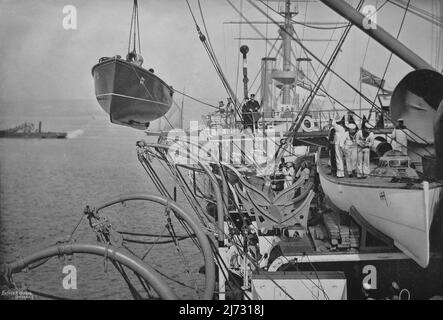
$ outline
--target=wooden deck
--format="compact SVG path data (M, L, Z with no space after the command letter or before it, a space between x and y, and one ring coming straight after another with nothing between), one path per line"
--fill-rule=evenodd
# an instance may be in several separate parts
M392 177L368 176L364 179L358 179L355 177L348 177L346 173L344 178L338 178L332 175L327 174L331 171L328 165L328 159L324 158L320 158L318 162L317 166L319 174L324 178L333 183L344 185L359 187L374 188L385 188L392 189L390 188L401 189L423 189L422 183L391 182ZM442 186L438 183L433 182L428 185L432 188ZM376 167L374 164L371 164L371 170Z

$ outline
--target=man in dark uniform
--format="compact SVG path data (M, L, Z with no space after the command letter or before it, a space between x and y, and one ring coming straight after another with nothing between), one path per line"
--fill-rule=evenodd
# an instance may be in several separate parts
M252 131L252 110L250 105L249 100L245 102L242 107L242 114L244 130L245 129L249 127Z
M251 94L250 97L249 102L248 100L249 108L247 109L251 110L251 122L254 124L252 129L254 132L254 129L258 127L258 121L259 117L257 113L259 112L260 106L259 102L256 100L255 99L255 94Z
M335 131L336 131L333 125L332 124L332 119L329 119L329 130L328 137L329 151L330 159L331 171L331 175L335 176L337 171L336 161L335 146L334 142L335 138Z

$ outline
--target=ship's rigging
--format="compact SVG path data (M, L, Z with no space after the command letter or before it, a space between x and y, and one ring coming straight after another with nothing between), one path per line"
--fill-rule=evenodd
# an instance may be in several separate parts
M160 144L149 144L143 141L137 141L138 160L162 196L133 195L117 197L94 208L86 207L81 218L87 216L91 226L100 242L106 244L99 246L87 246L59 243L54 247L44 251L27 260L20 259L13 267L14 272L30 265L35 268L34 262L44 263L53 256L70 255L83 252L104 255L106 270L107 260L111 261L126 282L134 298L138 299L143 298L131 282L123 266L126 261L126 267L135 272L144 291L151 297L152 288L157 289L163 298L175 298L174 294L168 290L167 285L161 281L155 281L159 273L164 277L190 289L200 298L211 299L214 291L215 277L214 259L219 268L219 281L229 280L228 267L219 250L227 239L243 258L241 272L243 283L233 281L238 290L248 291L249 268L261 269L256 254L249 249L247 240L249 235L254 234L248 232L247 215L237 202L230 203L232 190L234 183L230 180L234 171L216 159L212 159L211 167L197 160L195 166L186 166L173 161L168 153L170 145ZM164 205L163 215L167 223L160 234L128 232L114 229L102 212L105 208L135 200L153 202ZM330 59L326 63L307 49L295 32L288 32L290 16L286 9L285 28L273 19L265 11L267 19L279 26L287 41L293 40L299 44L304 53L316 59L324 68L315 81L308 79L314 86L300 111L300 119L291 129L291 139L295 134L315 95L319 92L323 92L332 100L349 110L346 106L330 95L321 86L328 72L332 73L360 94L375 110L378 106L333 70L333 64L349 31L351 24L340 27L345 29ZM145 249L139 260L136 254L126 245L129 243L154 245L168 243L174 243L186 273L189 277L190 285L169 277L156 268L144 267L144 260L153 248ZM197 226L183 210L175 204L176 196L169 192L163 180L151 163L153 159L158 159L163 167L172 174L204 228ZM202 251L205 259L205 285L204 296L197 286L196 281L189 271L188 259L182 251L179 242L186 239L191 239L197 248ZM228 93L238 107L239 102L222 71L211 43L200 2L198 4L206 35L200 29L188 1L186 1L192 15L201 41ZM213 190L211 197L201 198L211 204L215 204L217 208L216 217L208 214L199 199L195 176L202 173L209 177ZM314 271L315 279L305 276L301 283L312 295L312 299L319 299L321 293L324 299L330 299L321 281L316 268L307 255L307 261ZM299 261L281 254L285 267L292 267L299 271ZM265 273L264 275L289 299L294 299L287 289ZM234 227L236 223L230 213L239 213L241 227L236 230L226 230L224 223L227 222L229 226ZM135 30L136 24L138 31L137 4L135 0L131 29L134 23L134 52L136 35ZM187 234L181 235L177 234L171 221L174 217ZM112 246L124 246L132 255L108 248ZM400 33L410 2L408 1L397 38ZM188 152L193 147L202 148L189 142L185 147ZM138 236L156 238L155 241L140 240ZM287 59L292 54L286 45L284 55ZM186 178L186 169L195 182L189 182ZM68 241L72 240L73 235L82 220L80 219ZM263 238L270 245L274 244L267 238ZM382 78L384 79L387 71L387 66ZM159 238L169 238L160 242ZM286 67L290 68L289 58ZM220 290L219 295L226 294ZM162 234L167 230L169 235ZM248 294L243 298L250 299ZM248 0L252 6L256 4ZM363 4L361 0L357 8ZM260 7L259 12L265 12ZM267 33L264 38L268 40Z
M266 9L266 12L251 0L247 0L251 6L255 8L267 18L266 27L270 22L279 27L283 43L277 53L277 57L280 53L280 49L283 51L283 69L288 71L291 65L292 67L289 41L297 43L306 56L312 57L324 68L320 76L314 71L317 78L316 82L306 76L306 78L314 87L309 92L308 97L299 111L298 121L292 124L288 134L289 139L283 140L283 144L290 143L302 124L312 102L319 92L325 94L332 103L334 109L336 104L340 105L343 109L353 113L358 119L363 120L362 114L358 115L345 105L338 99L334 98L324 87L323 82L328 72L339 79L349 87L362 99L371 106L369 117L370 120L372 110L376 110L379 113L383 113L382 106L377 106L376 102L381 89L381 85L377 88L377 93L373 100L361 92L361 89L355 87L347 80L333 70L332 65L352 25L350 22L347 26L340 26L347 28L343 34L328 62L326 63L303 44L303 42L292 27L292 23L297 23L292 18L290 11L289 1L285 1L285 13L281 13L277 11L264 1L258 0ZM222 71L210 42L203 11L199 0L198 5L202 21L206 32L206 36L201 32L189 2L190 1L186 0L189 9L194 21L199 36L222 82L230 97L232 98L233 91ZM397 47L396 54L411 59L407 61L411 64L423 65L428 68L432 68L428 64L405 47ZM240 17L254 29L266 43L272 45L271 50L275 47L276 42L270 43L268 36L263 34L243 15L242 11L236 8L230 0L226 2L238 13ZM407 1L402 20L397 35L395 39L398 39L404 23L406 15L409 10L410 1ZM383 30L375 37L385 45L390 36L385 34ZM269 15L269 9L284 18L284 24L279 23ZM426 142L425 138L410 130L411 133L407 133L408 137L412 139ZM282 94L284 102L288 103L289 89L288 85L283 85ZM385 83L384 82L393 54L392 50L383 74L381 84ZM376 10L373 14L375 14L383 8L389 1L385 0ZM235 97L237 114L241 116L239 112L239 100ZM324 3L334 9L335 5L326 0ZM348 14L354 14L350 8L344 7ZM281 144L277 147L279 151L287 149ZM389 116L385 115L385 119L396 125ZM422 150L430 155L433 153L425 147ZM281 152L277 152L276 157L277 161L281 156ZM363 3L360 3L356 11L354 12L358 12ZM315 70L311 61L308 60L312 69ZM208 37L208 43L206 43L206 37ZM260 70L254 80L258 77ZM415 151L412 152L422 156ZM336 28L331 29L335 32ZM304 27L313 27L307 25Z

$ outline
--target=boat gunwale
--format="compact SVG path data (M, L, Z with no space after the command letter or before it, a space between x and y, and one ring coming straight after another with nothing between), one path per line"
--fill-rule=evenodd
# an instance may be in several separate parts
M329 176L326 172L326 167L325 163L321 163L327 158L320 158L317 162L317 171L320 176L332 183L342 185L355 187L370 188L377 188L391 189L414 190L419 190L423 192L424 188L422 183L416 183L412 186L408 186L403 182L386 182L380 183L366 184L356 178L355 177L356 181L343 180ZM429 189L434 189L443 187L443 183L435 182L431 182L426 180L422 180L429 182Z
M119 63L123 65L129 65L136 68L141 72L148 74L161 82L163 85L167 87L170 92L170 93L174 93L174 89L170 86L163 80L155 74L139 66L133 64L123 59L113 57L110 58L96 64L92 67L91 72L91 73L94 78L94 72L97 67L102 66L106 64L113 63Z

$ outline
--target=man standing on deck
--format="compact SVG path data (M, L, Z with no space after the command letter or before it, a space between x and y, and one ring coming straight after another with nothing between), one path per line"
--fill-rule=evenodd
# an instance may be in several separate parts
M343 151L340 146L340 142L345 134L345 128L344 130L345 121L343 116L343 119L338 123L334 121L333 125L335 129L335 136L334 140L336 159L337 172L336 175L338 178L342 178L345 176L344 173L343 152Z
M252 123L253 125L252 116L252 109L249 98L243 105L242 108L242 114L244 129L251 128L252 131Z
M223 100L220 100L219 102L218 111L220 114L220 115L224 113L225 111L224 107L224 103Z
M347 124L348 130L343 136L342 140L340 141L340 145L343 150L345 154L346 162L346 166L349 177L353 177L356 175L357 161L357 144L356 140L357 126L352 123Z
M357 162L357 178L362 179L366 178L366 176L370 174L370 149L374 143L374 135L371 131L371 125L363 120L361 129L357 133L356 139L358 147Z
M333 125L333 120L329 118L329 127L328 140L329 150L330 164L331 170L330 175L331 175L335 176L337 172L336 157L334 140L335 140L336 129Z
M232 100L229 96L227 99L226 110L226 122L229 128L233 128L232 127L235 123L235 114L234 105Z
M250 94L250 100L248 101L249 107L248 109L251 110L251 119L253 123L253 132L258 126L258 119L259 117L257 113L259 112L260 106L259 102L256 100L255 99L255 94Z

